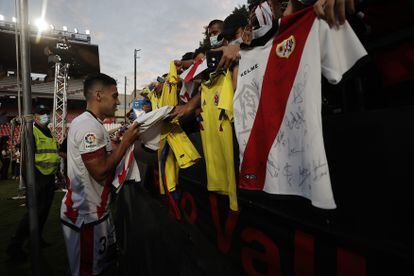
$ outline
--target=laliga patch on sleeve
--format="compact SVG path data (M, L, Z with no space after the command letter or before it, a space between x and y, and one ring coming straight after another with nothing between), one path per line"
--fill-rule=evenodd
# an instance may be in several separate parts
M95 133L88 133L84 136L83 141L85 145L85 149L91 150L89 149L94 149L98 146L97 137Z

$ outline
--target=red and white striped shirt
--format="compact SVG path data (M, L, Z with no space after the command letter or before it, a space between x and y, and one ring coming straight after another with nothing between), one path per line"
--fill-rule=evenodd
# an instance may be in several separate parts
M321 77L322 73L333 84L339 83L343 76L359 59L367 54L365 50L348 23L337 29L330 29L326 22L315 17L312 7L286 17L282 18L278 34L263 46L241 51L237 89L234 98L234 114L235 130L240 149L240 189L261 190L273 194L285 194L302 196L311 200L314 206L327 209L336 208L331 186L328 165L323 142L321 112Z

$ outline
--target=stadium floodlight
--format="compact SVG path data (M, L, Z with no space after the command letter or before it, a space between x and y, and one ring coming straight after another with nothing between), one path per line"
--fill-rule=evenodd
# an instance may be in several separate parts
M85 34L88 35L90 35L90 30L88 28L86 31L85 29Z
M4 16L0 14L0 21L4 21Z
M78 29L76 28L74 28L74 33L78 34Z
M38 28L39 32L41 32L45 31L49 28L49 24L42 18L37 18L35 22L35 26Z
M55 30L55 26L52 24L50 26L49 24L49 28L52 30Z
M16 23L17 22L17 18L16 17L12 17L12 22Z
M63 28L63 31L67 31L68 30L67 26L63 26L62 30Z

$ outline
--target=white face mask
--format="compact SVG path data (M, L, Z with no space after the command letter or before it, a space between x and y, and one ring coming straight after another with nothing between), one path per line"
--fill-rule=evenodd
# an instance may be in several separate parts
M47 126L49 124L50 120L49 116L48 114L44 114L39 116L40 117L39 120L40 124L44 125L42 126Z
M221 45L223 41L223 39L219 41L218 39L218 35L214 36L210 36L210 44L212 48L217 47Z
M230 42L229 41L229 45L242 45L240 44L245 43L243 39L243 37L245 34L246 28L247 28L246 26L243 30L243 31L240 37Z

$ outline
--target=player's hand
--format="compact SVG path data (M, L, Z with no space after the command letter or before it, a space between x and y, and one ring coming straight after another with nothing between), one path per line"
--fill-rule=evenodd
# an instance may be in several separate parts
M223 55L217 67L217 70L222 69L228 69L232 64L240 59L240 52L239 54L240 49L240 45L230 45L226 46L223 46L219 48L210 50L213 51L223 51Z
M331 27L333 26L344 25L346 18L346 14L347 12L351 14L355 12L355 0L318 0L314 5L314 9L317 16L326 20Z
M134 143L139 137L139 132L138 123L134 122L124 133L123 135L122 142L127 143L127 145L130 145Z

